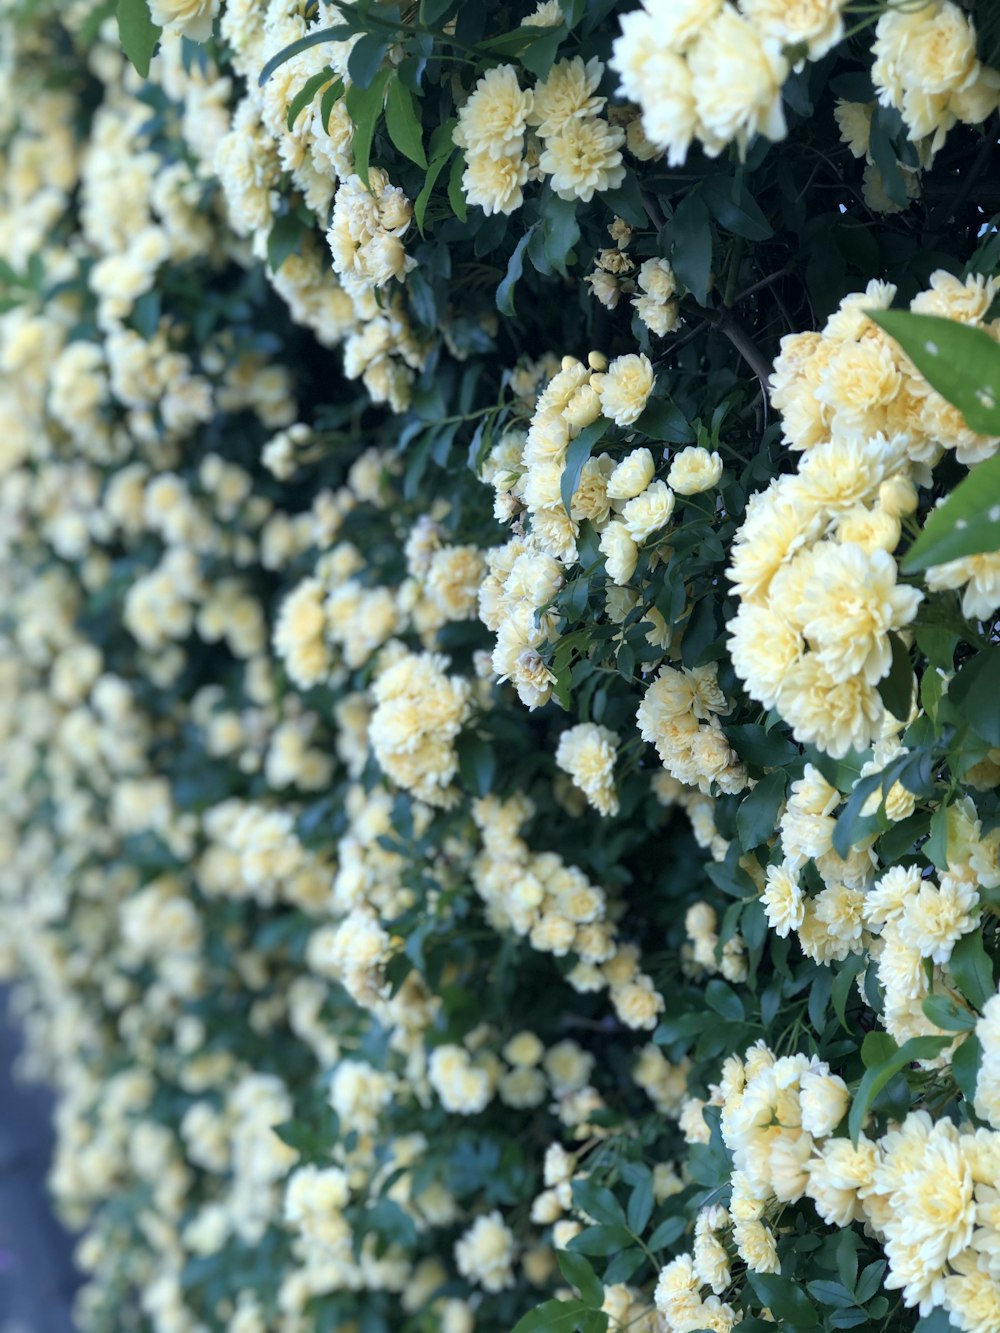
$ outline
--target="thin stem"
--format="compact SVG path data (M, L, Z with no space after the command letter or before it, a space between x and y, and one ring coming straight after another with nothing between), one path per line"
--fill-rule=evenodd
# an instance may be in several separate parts
M765 402L768 398L768 380L771 369L771 364L754 342L747 330L728 310L716 323L716 327L732 344L751 368L760 383Z
M971 167L964 177L958 189L952 198L950 206L941 219L941 227L946 226L956 215L967 199L974 184L985 169L996 146L997 136L997 122L993 120L988 124L986 136Z
M739 304L752 295L774 284L790 274L790 269L786 266L750 285L737 295L733 299L729 304L734 306Z

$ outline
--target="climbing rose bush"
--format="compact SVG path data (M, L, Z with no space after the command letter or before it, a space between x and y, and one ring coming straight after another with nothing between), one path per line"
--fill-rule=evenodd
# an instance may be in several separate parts
M1000 200L997 190L1000 19L988 1L505 0L501 3L249 0L13 0L0 20L0 967L28 1039L23 1071L57 1091L53 1197L77 1240L82 1333L763 1333L768 1328L993 1333L1000 1327L1000 710Z

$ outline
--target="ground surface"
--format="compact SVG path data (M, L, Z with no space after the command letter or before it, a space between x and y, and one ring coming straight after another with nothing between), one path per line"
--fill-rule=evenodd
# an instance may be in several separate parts
M76 1280L72 1264L72 1242L55 1219L44 1187L52 1148L51 1099L43 1089L15 1081L12 1070L20 1047L20 1037L7 1016L6 995L0 990L0 1333L75 1333L70 1311Z

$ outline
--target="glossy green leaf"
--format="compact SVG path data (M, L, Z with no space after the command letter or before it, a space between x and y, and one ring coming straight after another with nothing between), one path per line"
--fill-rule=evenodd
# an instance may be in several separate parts
M922 1002L922 1008L925 1015L936 1026L944 1031L959 1032L973 1030L976 1024L976 1015L957 1003L951 996L938 994L926 997Z
M389 81L385 107L386 129L395 147L405 156L419 166L427 168L427 158L423 147L421 121L411 92L396 77Z
M603 1286L584 1255L578 1252L556 1250L556 1257L560 1271L567 1282L577 1289L584 1304L591 1308L600 1308L604 1299Z
M940 394L959 409L971 429L982 434L1000 435L1000 345L986 332L947 318L895 310L869 312L871 318L897 340L919 371Z
M774 835L778 822L778 814L784 802L788 778L785 772L775 771L762 778L742 800L736 816L737 832L742 850L748 851L766 842Z
M981 1043L974 1035L969 1035L957 1046L951 1057L951 1071L959 1090L968 1103L974 1103L979 1072L983 1053Z
M312 47L326 42L339 41L352 35L353 29L348 24L337 24L330 28L313 31L283 48L266 62L262 68L258 80L259 87L263 87L277 69L291 58Z
M566 460L560 483L560 492L565 511L569 514L573 496L578 486L584 465L590 457L594 446L603 436L609 425L604 418L600 418L581 431L570 443L567 449Z
M686 195L677 209L670 225L674 247L671 261L675 274L700 305L707 305L713 247L710 214L707 206L699 194L693 192Z
M163 30L152 21L148 0L117 0L116 13L122 50L137 72L144 78L148 76L151 60Z
M895 1075L918 1059L931 1059L952 1042L950 1037L916 1037L907 1041L891 1055L885 1057L867 1069L853 1098L848 1121L849 1130L852 1141L856 1144L867 1114L876 1097Z
M348 71L353 89L366 90L371 86L381 69L388 45L385 36L378 32L362 34L352 47L348 60Z
M965 662L949 684L947 699L956 704L975 732L991 745L1000 746L1000 704L998 700L997 682L1000 678L1000 645L992 645L981 649L976 655Z
M744 187L733 180L722 176L714 176L703 182L702 195L712 216L729 232L752 241L768 240L773 234L773 228L753 197Z
M655 1228L648 1241L649 1248L655 1251L668 1248L685 1232L687 1224L685 1218L676 1216L667 1218Z
M954 946L948 964L949 969L959 990L974 1007L980 1010L996 992L991 959L984 948L982 928L961 937Z
M524 253L539 223L534 223L521 237L509 259L505 276L498 285L496 293L496 304L501 313L510 316L515 315L514 296L514 289L523 272Z
M878 691L884 705L895 718L905 721L911 712L914 674L909 652L899 635L891 632L889 638L891 649L891 663L889 673L878 682Z
M387 69L380 69L370 85L364 88L353 85L346 92L346 105L355 129L352 138L352 150L356 173L367 187L369 183L369 169L371 148L376 127L382 115L385 87L392 72Z
M817 1310L800 1285L792 1280L779 1274L765 1274L748 1270L747 1278L754 1292L763 1305L767 1306L778 1320L783 1322L791 1329L807 1329L816 1327L820 1322Z
M298 216L293 213L286 213L276 218L268 235L267 246L268 263L273 273L278 272L285 260L293 253L297 252L304 228Z
M466 166L466 161L463 153L459 152L453 161L449 176L448 191L448 197L454 214L463 224L467 219L467 207L462 186L462 179Z
M514 1326L510 1333L570 1333L577 1328L581 1320L588 1312L589 1307L579 1300L566 1301L549 1300L522 1317Z
M572 1186L573 1203L595 1221L607 1225L624 1225L626 1218L624 1210L610 1189L600 1186L591 1177L580 1180L574 1180Z
M298 91L289 105L286 121L289 130L293 129L299 116L313 100L317 92L333 79L332 71L328 67L309 78ZM341 93L343 90L343 83L339 80L335 81L340 84Z
M631 1233L622 1225L597 1225L584 1228L570 1240L569 1246L572 1250L591 1255L604 1256L616 1254L631 1244L632 1238Z
M637 1237L642 1235L652 1215L654 1201L653 1192L653 1182L651 1173L647 1173L635 1185L629 1198L627 1208L627 1226Z
M1000 453L974 467L968 476L957 486L943 503L931 512L920 535L903 558L901 566L905 572L914 572L935 565L977 554L1000 551Z

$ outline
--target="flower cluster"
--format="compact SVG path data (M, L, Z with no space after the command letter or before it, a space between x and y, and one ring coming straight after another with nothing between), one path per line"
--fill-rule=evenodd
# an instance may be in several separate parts
M908 1332L920 1316L978 1333L998 1328L1000 737L991 691L997 660L997 235L981 210L997 58L987 6L878 4L862 15L835 0L651 0L620 15L599 4L252 5L189 0L82 0L58 12L45 0L0 21L0 964L26 1035L25 1073L50 1080L58 1103L52 1189L85 1275L75 1320L85 1333L309 1333L322 1329L506 1333L528 1325L658 1333L777 1325Z
M529 91L521 90L515 66L505 64L486 71L460 110L453 140L463 151L467 162L461 182L468 203L482 208L486 214L509 213L522 206L526 182L549 179L553 192L562 199L589 202L596 192L615 190L626 176L621 151L626 132L600 115L607 99L596 94L605 69L600 60L576 57L556 63L546 78Z

